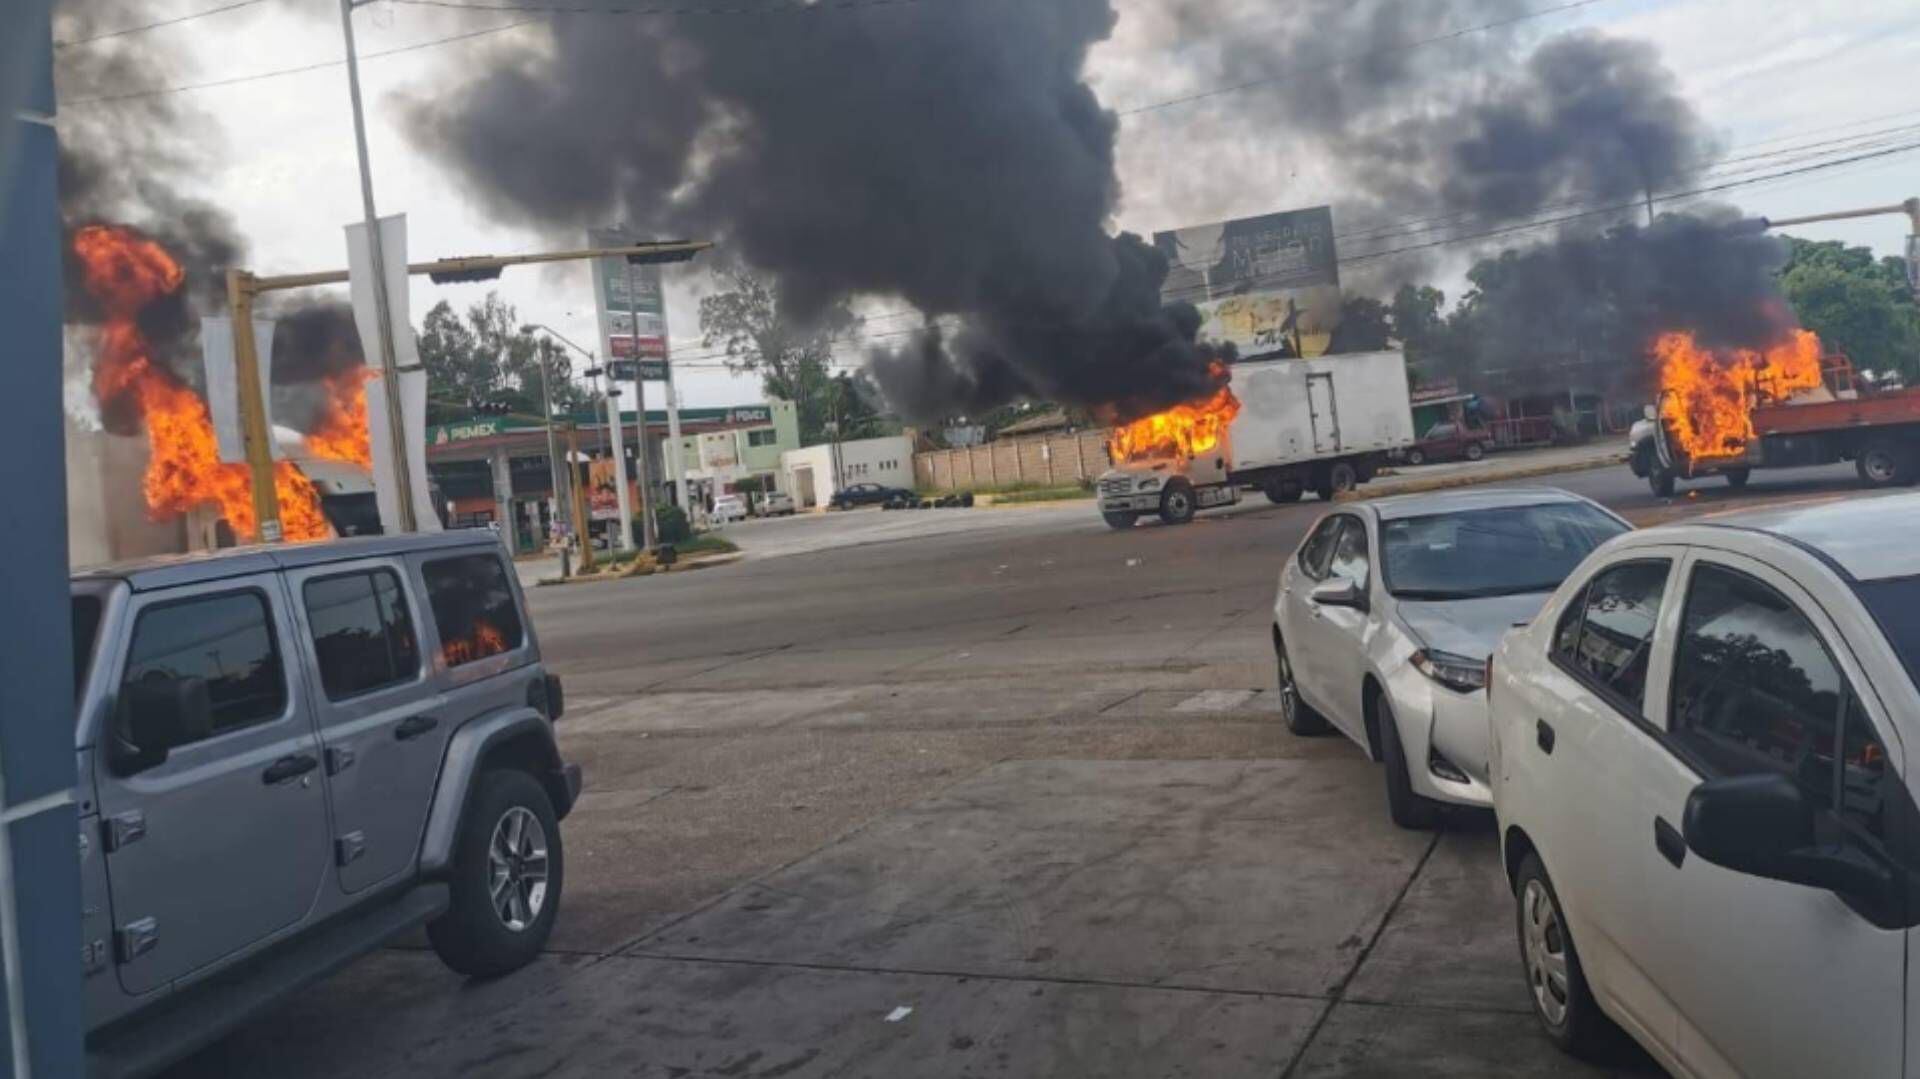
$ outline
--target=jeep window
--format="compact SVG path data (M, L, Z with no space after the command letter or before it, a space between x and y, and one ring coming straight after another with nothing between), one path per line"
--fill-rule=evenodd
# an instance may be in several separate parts
M414 679L419 670L419 654L413 627L397 576L389 569L309 580L304 587L304 600L323 686L329 699L337 701Z
M520 647L523 640L523 629L514 594L498 555L475 554L426 562L422 568L443 658L448 667L456 667Z
M73 654L73 671L75 682L75 699L77 704L85 688L93 660L99 625L103 612L103 603L97 595L74 595L71 599L71 615Z
M136 622L122 685L195 677L206 682L211 712L211 733L215 735L276 719L286 711L287 695L285 677L265 598L258 591L246 590L204 596L145 608Z

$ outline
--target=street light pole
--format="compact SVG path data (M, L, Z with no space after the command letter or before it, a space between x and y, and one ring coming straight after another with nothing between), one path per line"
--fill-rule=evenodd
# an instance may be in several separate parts
M373 289L378 325L376 333L384 383L385 418L390 430L391 466L401 532L408 533L418 531L413 494L400 378L392 332L387 276L373 189L352 20L356 0L341 0L341 14L367 239L374 269Z
M650 487L650 455L648 443L644 381L639 370L640 356L640 327L636 284L631 261L626 266L626 273L629 316L632 321L632 361L635 365L636 421L638 440L637 466L639 473L638 488L641 502L642 540L643 550L652 551L657 545L657 527Z

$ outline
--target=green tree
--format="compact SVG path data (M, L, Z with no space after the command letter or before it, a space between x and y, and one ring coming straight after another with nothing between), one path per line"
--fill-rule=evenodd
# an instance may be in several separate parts
M700 321L705 346L722 348L731 370L759 375L766 395L795 403L802 443L814 444L825 439L825 428L839 392L830 371L834 346L857 337L863 323L843 301L833 304L813 320L796 320L784 307L777 281L736 263L714 271L723 289L700 300Z
M1846 354L1859 370L1898 371L1910 378L1920 374L1920 308L1909 289L1903 260L1892 258L1876 260L1869 249L1832 242L1814 242L1789 237L1792 255L1780 274L1781 288L1803 324L1819 335L1827 348Z
M483 411L538 416L542 410L541 366L545 366L556 411L590 411L601 399L598 394L573 380L573 360L567 350L543 334L525 332L514 307L490 292L484 300L469 307L463 318L443 299L427 312L418 335L418 348L429 379L428 422L453 422Z
M1388 305L1372 297L1350 293L1343 298L1340 323L1334 335L1330 350L1335 353L1350 353L1378 351L1388 348L1393 335L1392 312Z

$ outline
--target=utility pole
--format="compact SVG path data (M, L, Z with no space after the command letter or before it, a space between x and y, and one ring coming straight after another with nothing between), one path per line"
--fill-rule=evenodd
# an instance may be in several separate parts
M578 458L577 426L570 424L567 431L569 456L568 465L568 477L569 489L572 494L569 499L576 537L580 545L580 558L579 569L583 572L590 569L594 564L591 539L588 532L584 500L577 495L578 487L576 466Z
M555 421L549 383L548 363L544 350L539 358L541 385L543 401L543 415L550 466L550 479L552 490L550 520L556 522L562 520L562 506L561 471L554 425Z
M389 426L393 460L388 462L393 474L401 532L410 533L418 530L412 486L400 377L392 335L391 312L386 267L372 184L352 21L355 0L341 0L341 13L367 238L374 268L373 292L379 325L376 333L384 388L385 421Z
M639 370L639 355L640 325L636 282L630 260L625 269L627 283L629 315L632 322L633 362L635 366L636 424L638 439L637 467L640 474L638 483L643 531L643 549L652 551L657 545L657 526L650 487L650 468L644 383ZM618 438L618 429L616 424L615 433ZM632 539L629 531L629 546Z
M244 271L230 269L226 275L233 328L237 383L244 450L251 477L251 492L256 524L256 540L263 543L278 543L284 538L272 458L272 437L265 410L266 388L262 385L253 322L254 294L251 288L252 275Z
M668 428L668 440L666 454L666 462L673 487L673 503L690 515L691 508L686 491L685 468L679 412L679 403L674 378L670 344L669 355L664 362L666 371L665 388Z

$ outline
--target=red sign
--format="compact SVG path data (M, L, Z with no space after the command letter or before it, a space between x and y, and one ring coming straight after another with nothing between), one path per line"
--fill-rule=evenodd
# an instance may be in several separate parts
M638 338L626 337L610 337L611 350L615 358L623 359L632 357L635 353L634 344L637 339L639 346L639 355L648 358L665 358L668 353L667 344L664 338L643 336Z

